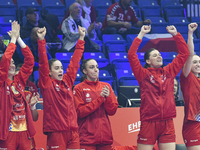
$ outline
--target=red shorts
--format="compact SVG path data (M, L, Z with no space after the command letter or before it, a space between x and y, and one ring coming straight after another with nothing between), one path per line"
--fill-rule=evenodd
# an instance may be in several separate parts
M55 150L57 149L62 150L66 150L66 148L73 149L80 149L80 147L79 136L78 131L67 131L65 132L49 132L47 135L47 149L50 150Z
M175 131L173 121L173 119L167 119L169 120L155 121L142 121L141 124L140 131L138 135L137 142L141 144L143 144L154 145L157 140L158 140L158 143L168 143L175 142Z
M8 136L6 140L0 140L0 149L15 150L17 149L22 150L30 150L31 148L31 141L28 137L27 135L27 131L23 131L19 132L10 132L9 131Z
M111 150L111 145L100 144L94 145L81 145L83 144L80 145L81 149L90 150Z
M200 122L194 121L189 121L183 124L183 126L182 133L184 142L185 142L186 147L200 145Z

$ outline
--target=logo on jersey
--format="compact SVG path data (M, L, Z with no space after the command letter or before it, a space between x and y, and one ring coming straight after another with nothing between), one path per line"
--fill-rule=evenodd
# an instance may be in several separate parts
M90 94L88 93L87 92L86 97L90 97Z
M73 91L73 95L77 92Z
M90 91L90 89L88 88L83 88L84 91L88 91L86 90Z
M55 89L57 90L55 91L60 91L59 85L57 83Z
M14 94L18 94L20 93L16 90L15 86L12 85L11 88Z
M155 82L153 75L151 75L150 80L152 83L156 83Z
M131 20L131 16L127 16L127 19L130 20Z
M86 102L91 102L90 94L88 92L86 95Z
M9 87L8 85L7 87L7 95L9 95L10 94Z

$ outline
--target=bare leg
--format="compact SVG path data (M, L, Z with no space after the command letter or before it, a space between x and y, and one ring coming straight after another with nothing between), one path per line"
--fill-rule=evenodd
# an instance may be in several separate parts
M153 150L154 145L143 144L137 143L137 150Z
M160 143L158 144L159 148L159 150L175 150L175 142L171 142L173 143Z
M200 150L200 145L195 145L197 146L193 146L187 147L187 150Z

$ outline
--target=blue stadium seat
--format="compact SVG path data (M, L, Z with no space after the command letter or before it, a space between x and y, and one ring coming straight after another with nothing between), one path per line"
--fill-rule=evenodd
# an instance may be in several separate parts
M115 87L113 81L114 81L112 76L111 76L107 70L99 70L99 81L105 82L110 84L111 86L114 90L115 92Z
M168 8L164 8L163 11L164 17L167 22L169 22L169 17L176 17L174 16L181 17L185 17L184 10L181 6L181 8L167 7Z
M118 59L127 59L127 53L125 52L112 52L110 53L109 54L109 58L111 64L113 60Z
M42 10L43 14L47 13L52 14L59 16L63 16L64 19L66 7L64 6L60 0L42 0Z
M188 33L188 23L182 23L184 24L178 23L174 23L173 25L176 27L177 31L181 33L181 34L185 34Z
M181 6L181 3L180 5L179 0L160 0L161 6L162 8L166 7L164 8L169 7L174 7Z
M99 69L100 68L106 67L109 63L109 60L106 58L104 54L100 52L95 52L97 53L91 52L92 53L88 52L85 52L83 55L83 56L85 60L91 58L95 59L97 61Z
M138 0L138 5L140 8L143 7L155 7L159 6L157 2L157 0Z
M177 53L175 52L160 52L161 55L163 59L163 64L166 65L169 63L171 63L173 59L177 56Z
M34 83L37 85L39 78L39 71L34 71L33 76L34 74Z
M131 86L136 85L134 86L138 85L138 83L134 76L133 72L131 71L133 70L125 70L127 69L120 70L122 69L118 70L120 69L116 70L117 76L117 85L120 86Z
M158 6L154 7L145 7L141 8L141 12L143 20L144 18L153 17L161 17L161 8Z
M151 33L167 33L166 28L168 24L167 23L165 24L152 24L151 27Z
M14 4L12 0L0 0L0 16L14 16L16 19L16 12L17 8L15 4Z
M70 62L71 58L73 54L73 52L70 52L66 53L56 53L56 59L60 60L63 66L63 67L64 72L67 68Z
M156 17L157 16L153 17L149 16L148 18L146 16L145 21L146 19L150 19L153 25L154 24L159 24L163 25L168 24L163 17L158 16Z
M0 23L0 33L4 38L5 39L10 39L9 35L6 33L11 30L11 23Z
M105 47L105 51L107 51L104 53L109 54L111 52L126 52L126 47L127 43L126 42L120 34L105 34L102 36L104 47Z
M0 19L0 23L1 23L5 24L3 23L9 23L9 24L13 22L15 20L16 20L15 16L1 16Z
M183 17L175 16L176 17L171 16L173 17L168 17L168 20L169 24L181 23L182 24L189 24L189 22L187 18Z
M75 85L79 84L81 80L81 78L83 74L79 69L77 72L77 74L74 84ZM65 72L66 72L66 71L65 70Z
M109 0L95 0L97 1L93 1L93 6L94 6L97 13L97 16L105 17L107 12L107 9L110 8L108 7L112 5L111 1Z

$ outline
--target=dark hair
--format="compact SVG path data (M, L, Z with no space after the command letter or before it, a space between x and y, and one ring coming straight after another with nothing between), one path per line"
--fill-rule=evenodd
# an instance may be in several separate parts
M92 58L90 58L85 60L83 59L81 63L81 68L80 69L83 74L81 77L81 82L85 80L86 79L86 75L84 74L83 70L86 69L86 63L91 60L96 60Z
M51 67L54 62L58 60L59 61L58 59L54 58L53 58L48 61L49 65L49 69L51 70Z
M145 52L144 57L145 62L146 62L146 60L148 60L151 52L154 50L157 50L155 48L151 48L149 49ZM145 68L151 67L148 65L150 64L145 63L145 64L144 67Z

